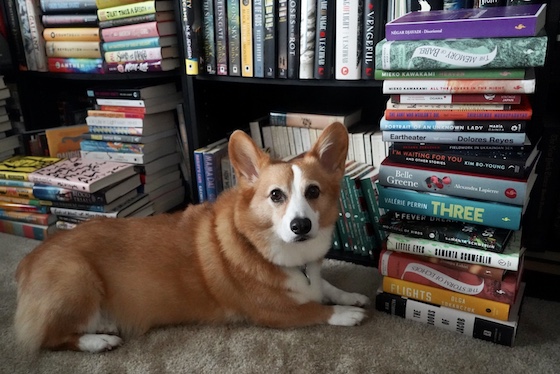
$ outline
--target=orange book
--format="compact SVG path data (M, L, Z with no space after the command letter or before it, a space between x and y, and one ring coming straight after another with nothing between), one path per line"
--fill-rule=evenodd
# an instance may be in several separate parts
M470 109L464 110L412 110L390 109L385 109L385 119L388 120L530 120L532 116L532 108L528 98L524 97L519 105L512 105L510 110L474 110Z
M412 299L463 311L504 321L508 320L511 305L509 304L485 299L448 290L390 277L385 275L383 278L383 291L389 293L398 295Z
M74 126L67 126L48 129L45 132L50 156L62 158L73 157L79 156L80 147L80 143L82 139L81 134L88 132L88 125L76 125Z
M118 112L122 112L138 114L146 114L146 108L144 107L138 107L118 106L104 105L100 105L98 110L107 111Z
M52 28L45 28L43 31L43 38L47 41L92 41L100 41L100 29L97 27L54 27Z

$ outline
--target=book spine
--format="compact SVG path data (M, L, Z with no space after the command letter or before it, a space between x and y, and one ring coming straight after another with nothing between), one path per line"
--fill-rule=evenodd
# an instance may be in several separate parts
M136 108L146 108L146 101L142 99L130 99L108 98L99 98L99 97L95 99L96 104L100 106L116 106Z
M447 151L452 151L450 150L459 151L500 151L520 152L529 149L530 145L525 144L520 146L489 145L473 144L468 145L456 144L448 144L442 143L438 144L434 143L416 143L396 142L391 145L396 150L405 151L424 151L428 150ZM380 137L382 132L380 131Z
M264 6L264 74L266 78L275 78L277 69L276 32L276 0L263 0Z
M152 0L153 1L145 1L134 3L116 6L114 7L98 9L97 12L99 21L103 21L115 19L124 18L132 16L148 14L156 12L156 2Z
M106 204L95 204L83 203L64 201L52 201L52 207L62 208L67 209L74 209L85 210L95 212L104 212L108 209L105 208ZM59 218L61 217L59 214Z
M336 22L335 55L335 79L344 80L354 80L361 79L361 49L361 35L362 31L361 27L363 6L363 2L356 0L336 0Z
M36 198L33 194L33 189L30 187L26 187L4 186L0 186L0 196L7 196L18 197L29 198L31 199Z
M47 63L46 44L45 40L43 38L43 32L44 28L41 22L41 10L38 1L32 0L24 0L25 4L29 28L23 38L29 37L30 46L31 50L30 51L36 65L34 70L44 72L48 71ZM22 5L20 1L20 6Z
M241 50L240 19L240 2L237 0L227 0L227 30L228 36L227 40L228 50L228 74L231 76L241 76Z
M138 113L126 111L119 111L97 110L91 109L87 111L87 115L93 117L121 118L145 118L145 113ZM116 97L126 97L132 99L136 97L141 97L141 92L133 89L131 90L124 89L123 91L98 91L94 90L87 90L88 97L92 98L97 97L103 98Z
M535 36L537 37L504 38L456 39L408 41L396 41L390 42L382 39L376 46L376 69L385 70L410 70L484 68L519 68L544 66L547 44L547 36Z
M335 5L327 0L319 0L317 3L316 28L315 54L314 57L314 79L332 79L333 75L333 62L334 40L334 15Z
M201 47L200 32L201 18L200 2L196 1L180 0L180 4L182 36L184 53L186 74L189 75L196 75L199 73L200 53Z
M376 9L379 3L375 0L365 0L364 5L362 27L363 27L362 36L362 46L361 77L362 79L371 80L375 79L375 63L374 56L375 52L376 34L378 27L376 27L376 19L380 20L380 16L375 14L380 10Z
M111 42L143 38L155 37L160 36L158 28L158 23L155 21L149 22L120 26L101 29L101 36L104 42Z
M112 8L113 7L138 2L138 0L96 0L95 2L97 6L98 9Z
M485 93L506 94L531 94L535 92L536 83L536 79L498 79L494 80L486 79L454 80L438 80L434 79L430 80L417 79L403 80L396 80L388 79L383 81L383 94L411 94L411 93L424 94L428 93L435 94L454 94L458 93L469 94Z
M474 338L507 346L513 346L517 330L517 322L502 321L492 318L486 317L463 311L427 303L385 292L377 293L375 301L376 310L380 311L403 318L457 333Z
M447 104L439 103L393 103L390 98L386 105L386 109L393 110L398 110L402 111L407 110L420 110L424 111L429 110L441 111L442 110L481 111L510 110L512 106L511 104L494 103L451 103Z
M375 231L376 239L378 243L378 247L380 247L382 242L387 238L387 234L380 224L380 217L385 213L383 209L379 207L378 202L378 195L376 185L377 177L368 177L361 180L361 187L363 191L364 198L369 211L371 214L373 222L373 227Z
M28 70L26 58L26 53L21 25L21 20L17 9L19 4L17 0L5 0L2 4L7 25L7 33L6 37L9 41L9 45L13 48L13 52L11 52L17 65L18 70Z
M142 127L132 127L100 126L88 126L88 131L94 134L102 134L106 133L109 134L132 135L142 136L144 131Z
M18 212L33 213L46 214L50 211L48 206L38 206L23 204L15 203L11 203L3 201L0 201L0 208L4 211L11 211Z
M523 206L527 200L531 182L526 179L522 180L499 178L488 175L480 175L469 173L458 173L453 171L456 169L439 170L435 169L411 167L403 164L395 163L394 164L384 161L379 168L379 180L382 185L390 187L404 188L426 192L436 192L455 196Z
M194 151L194 160L196 181L196 185L198 196L198 201L199 203L203 202L207 200L207 196L205 178L204 159L204 155L202 151Z
M252 0L253 8L253 76L259 78L264 78L264 5L263 0Z
M345 251L360 255L362 253L358 251L359 245L359 232L353 219L348 191L346 186L343 182L340 197L340 206L341 216L338 217L341 221L339 226L342 232L344 237L343 241L344 245L343 246Z
M202 0L202 21L203 29L202 33L203 41L203 53L201 60L206 74L216 74L216 46L214 20L214 7L213 0Z
M301 4L300 15L300 38L299 71L299 79L314 79L314 62L316 31L315 29L316 25L316 10L317 0L300 0Z
M242 68L241 75L244 77L253 77L253 37L252 4L252 0L240 1L240 31L241 53L241 64Z
M48 57L71 58L92 58L94 59L102 57L101 51L100 42L94 41L83 42L77 41L46 41L46 54Z
M287 3L288 17L288 51L287 55L288 61L287 60L288 69L287 78L292 79L298 79L299 75L299 66L300 44L300 29L301 7L301 0L292 0Z
M66 41L100 41L100 35L98 27L64 27L56 28L54 27L44 28L42 35L45 41L53 41L57 40Z
M101 30L114 27L118 27L123 26L135 24L145 23L157 21L157 13L150 14L142 15L118 19L103 21L98 22L97 25ZM96 22L97 20L97 16L95 16Z
M107 203L104 195L93 193L89 193L81 191L64 188L51 185L46 185L36 184L33 188L33 192L37 198L50 201L61 201L88 204L95 204L102 205Z
M497 94L495 95L481 94L411 94L395 94L390 96L391 103L410 104L486 104L490 103L511 104L520 104L522 96L521 94Z
M385 276L383 279L383 291L389 293L411 298L416 300L456 309L467 312L504 321L508 320L510 308L509 304L504 303L473 296L412 282Z
M506 204L484 201L474 200L439 194L421 192L400 188L396 188L379 185L379 205L388 210L394 210L409 213L422 214L434 217L451 219L464 222L514 230L518 230L521 224L521 220L523 213L523 207Z
M439 80L446 79L490 79L494 80L501 79L526 79L526 68L503 68L487 69L483 68L475 69L461 69L448 70L411 70L389 71L377 69L375 71L375 80L398 79L402 79L406 80L411 79L435 79Z
M515 133L525 133L527 128L527 121L509 120L500 121L462 120L388 120L382 116L379 126L381 131L436 131L449 132L453 131L462 132L492 132Z
M526 173L525 158L516 157L512 155L498 158L492 155L487 156L479 153L468 154L462 153L455 154L448 150L424 150L416 151L400 150L390 147L387 157L394 162L407 165L422 166L427 166L446 171L453 170L476 173L501 177L521 179L526 177Z
M373 225L373 221L367 206L362 188L361 187L361 182L358 175L352 178L348 177L345 178L352 208L353 217L356 222L359 231L361 243L360 253L364 256L372 256L374 252L378 247Z
M39 3L41 11L45 13L63 13L74 12L79 13L95 11L97 10L97 5L95 0L75 0L71 1L59 0L37 0L37 3Z
M120 153L123 152L127 153L129 152L141 154L144 153L144 144L132 143L113 142L109 141L89 140L84 139L80 142L80 146L81 150L88 151L118 152Z
M0 187L33 187L34 184L31 182L19 180L13 180L4 179L0 180Z
M88 58L60 58L48 57L48 71L55 73L81 73L100 74L104 74L105 70L103 62L103 59L99 58L92 59Z
M228 58L227 51L228 53L227 38L228 32L227 27L226 0L214 0L214 12L215 18L214 22L215 26L216 54L216 67L218 75L228 75Z
M106 117L86 116L86 122L88 126L100 126L109 127L107 126L116 127L143 127L143 118L128 118L110 117Z
M170 69L164 67L163 63L163 59L154 59L156 60L142 61L134 61L120 62L108 63L105 65L107 73L115 73L119 74L128 73L146 73L166 71ZM178 67L178 64L172 68Z
M509 272L504 279L500 281L496 281L479 276L465 271L452 269L438 264L423 260L417 256L412 256L401 253L388 250L381 250L378 268L381 275L406 281L448 290L461 294L468 295L512 305L515 300L520 276L518 272Z
M136 49L151 48L162 47L159 37L151 37L147 38L143 38L125 40L110 42L103 42L102 47L103 52L116 51L130 49Z
M143 136L126 135L112 134L101 134L87 133L82 135L82 139L87 139L104 141L115 142L140 143L142 143Z
M44 27L56 27L71 26L71 27L79 25L86 26L97 27L101 28L100 23L98 26L97 15L94 11L92 14L43 14L41 18Z
M204 168L204 172L206 191L206 199L211 202L215 201L218 195L223 189L223 183L221 179L221 160L217 156L217 154L207 154L206 152L203 156Z
M163 58L162 54L162 50L161 46L156 48L144 48L131 50L127 50L106 52L103 54L104 58L107 63L135 62L143 62L153 60L160 60Z
M270 125L301 127L307 128L324 129L332 123L335 122L340 122L344 123L344 116L299 113L291 112L269 112L269 121Z
M288 0L278 0L277 5L278 9L277 24L277 76L279 78L287 78L288 68Z
M520 270L520 258L519 254L512 254L505 251L502 253L498 253L482 249L471 248L460 245L443 243L435 241L412 237L407 235L393 233L389 233L386 240L386 249L394 251L402 252L453 261L457 261L479 265L483 265L500 269L515 271ZM508 245L516 245L512 236Z
M452 132L418 131L410 132L386 130L382 132L382 140L386 142L442 143L451 144L471 144L500 145L519 146L525 143L526 133L520 133L472 132L467 133L457 132Z
M145 163L144 159L145 155L143 154L131 153L107 152L99 151L87 151L81 150L80 153L82 158L86 159L102 161L113 161L117 162L137 164L141 164Z
M0 219L0 232L8 233L10 234L37 240L43 240L47 238L47 236L54 232L55 229L54 226L40 225L30 223L13 221L12 220Z

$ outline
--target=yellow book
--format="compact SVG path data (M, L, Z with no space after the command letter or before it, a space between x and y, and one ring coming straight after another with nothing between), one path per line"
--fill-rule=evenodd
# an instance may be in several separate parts
M383 277L383 291L389 293L398 295L412 299L463 311L504 321L508 321L509 314L511 305L478 297L438 288L386 276Z
M96 4L98 9L101 9L113 7L129 4L136 3L144 1L145 0L96 0Z
M100 41L100 31L98 27L55 27L53 28L45 28L43 31L43 38L47 41L53 41L57 40L64 41Z
M148 14L155 13L158 11L167 11L175 9L171 0L151 0L149 1L145 1L121 5L113 7L98 9L97 13L99 21L104 21Z
M47 57L70 58L102 58L100 42L96 41L46 41L46 53Z
M241 50L241 55L242 77L253 77L253 53L252 30L252 0L240 1L240 16Z
M52 164L61 160L61 158L41 156L24 156L20 155L18 156L14 156L0 162L0 179L23 180L28 180L28 174L34 171Z

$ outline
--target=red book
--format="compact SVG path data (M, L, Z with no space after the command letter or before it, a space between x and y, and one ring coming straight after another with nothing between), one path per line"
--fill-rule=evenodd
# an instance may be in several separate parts
M144 118L145 114L144 113L140 113L120 111L98 110L88 110L87 112L88 116L97 117L123 118Z
M512 109L508 110L415 110L385 109L385 118L388 120L470 120L474 119L485 120L530 120L532 116L532 107L527 97L523 97L521 103L522 104L512 105Z
M381 275L452 291L485 299L510 304L514 303L521 277L521 271L507 272L502 281L487 278L465 271L453 269L439 264L426 261L421 257L383 249L380 254L379 269Z
M522 94L486 94L480 93L482 94L394 94L390 96L391 102L399 104L487 104L491 103L506 104L521 104Z
M102 111L117 112L123 112L131 114L142 115L143 115L147 112L145 107L138 107L120 106L100 105L98 109ZM143 118L141 117L130 117L126 116L123 118Z

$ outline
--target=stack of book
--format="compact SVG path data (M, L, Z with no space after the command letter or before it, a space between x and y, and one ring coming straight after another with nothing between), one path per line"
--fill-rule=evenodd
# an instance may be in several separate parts
M547 39L543 32L546 5L537 5L485 9L455 10L410 13L386 24L386 39L376 45L376 67L383 78L383 91L391 96L380 124L384 141L391 143L388 156L380 165L378 186L379 206L386 211L380 218L381 225L388 232L386 246L379 259L379 268L384 277L377 304L378 309L501 344L513 345L518 319L518 307L523 297L521 284L522 260L525 247L521 239L522 222L537 175L537 163L539 158L538 137L530 139L526 130L533 113L528 96L535 91L534 68L544 64ZM425 256L453 261L458 270L449 270L449 264L434 264ZM502 277L489 280L487 276L495 268L508 270ZM471 264L490 267L474 276ZM397 262L402 256L396 252L409 252L413 255Z
M182 99L182 93L178 91L175 82L152 85L146 85L127 88L93 88L87 90L87 95L95 102L96 108L89 111L86 120L88 131L80 142L81 155L84 159L114 161L134 164L141 175L142 181L141 191L149 196L154 205L156 213L164 212L182 203L185 196L185 190L179 167L180 157L177 145L178 139L176 110Z
M0 232L42 240L57 230L55 224L57 217L50 210L51 202L37 198L33 193L34 183L29 180L30 173L62 160L58 158L35 156L19 156L12 157L0 162Z
M19 137L14 131L7 107L7 101L11 96L10 90L4 81L4 77L0 75L0 161L8 158L14 155L17 149L21 146Z
M101 53L100 40L100 32L97 22L97 7L96 0L69 1L53 0L40 0L42 15L42 37L44 41L47 59L48 72L67 73L104 73L103 61Z
M98 10L99 24L102 40L102 51L108 73L146 72L165 71L174 69L179 66L179 52L173 2L168 0L152 0L144 1L122 0L98 0Z
M34 184L33 193L35 197L45 200L50 201L50 211L57 216L56 227L60 229L69 229L86 220L96 217L118 218L123 217L140 217L150 215L154 213L153 207L148 195L139 192L138 188L141 184L139 175L132 164L117 162L88 160L79 157L65 159L29 173L28 180Z

